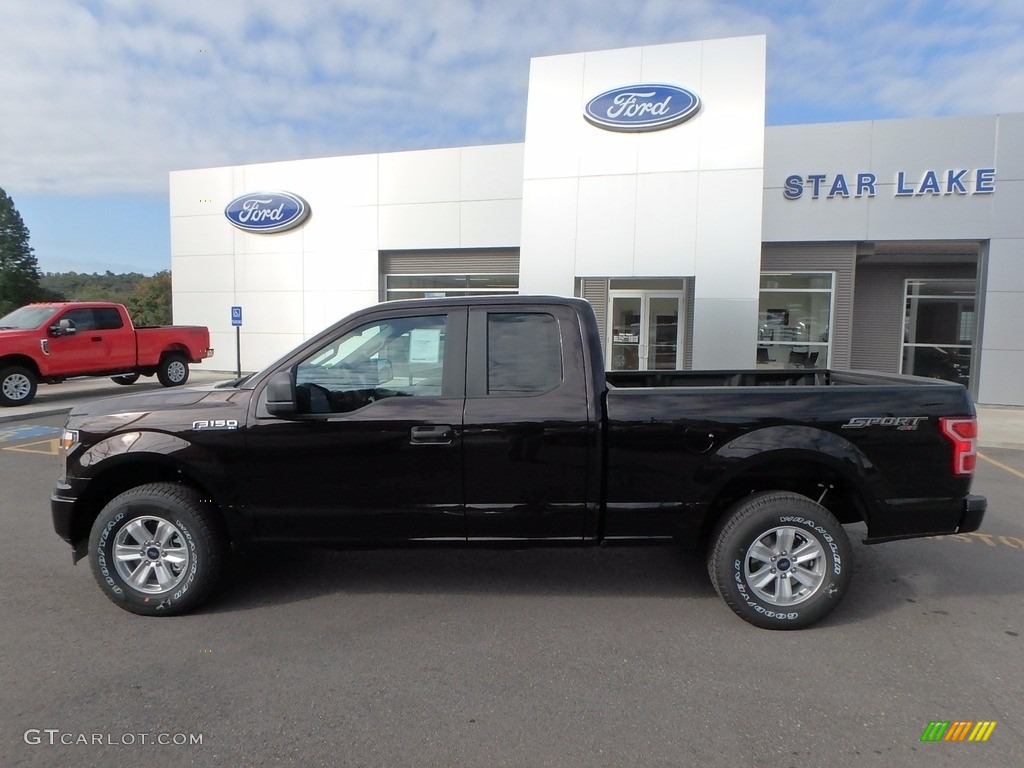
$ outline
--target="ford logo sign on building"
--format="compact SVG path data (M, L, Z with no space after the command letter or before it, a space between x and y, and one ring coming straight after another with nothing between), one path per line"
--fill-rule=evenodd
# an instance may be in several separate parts
M661 130L681 123L693 116L700 109L701 103L697 95L681 87L663 84L638 84L609 90L591 99L585 106L584 115L589 122L606 130L635 132Z
M224 212L229 221L236 227L245 231L267 233L284 231L297 226L303 222L309 213L309 205L303 198L288 192L275 191L250 193L236 198L227 205Z

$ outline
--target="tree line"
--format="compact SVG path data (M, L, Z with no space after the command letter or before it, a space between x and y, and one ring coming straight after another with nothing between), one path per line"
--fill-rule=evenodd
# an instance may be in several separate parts
M0 317L27 303L42 301L109 301L125 304L136 325L158 325L171 323L171 272L165 270L148 277L140 273L115 274L111 272L89 274L73 272L41 273L33 250L29 244L29 232L11 198L0 187Z

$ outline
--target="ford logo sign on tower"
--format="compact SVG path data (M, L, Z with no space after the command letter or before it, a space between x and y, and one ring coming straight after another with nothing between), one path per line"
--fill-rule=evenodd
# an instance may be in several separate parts
M227 205L224 212L229 221L236 227L245 231L267 233L284 231L297 226L303 222L309 213L309 205L303 198L288 192L275 191L250 193L236 198Z
M700 109L701 103L697 95L681 87L663 84L639 84L609 90L591 99L584 108L584 116L590 123L607 130L633 132L661 130L681 123L693 116Z

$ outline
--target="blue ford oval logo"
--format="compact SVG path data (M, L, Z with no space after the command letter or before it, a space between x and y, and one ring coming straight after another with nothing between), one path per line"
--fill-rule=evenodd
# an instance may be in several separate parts
M308 203L297 195L287 192L276 191L250 193L236 198L227 205L224 212L229 221L235 226L246 231L267 233L288 230L301 224L309 213Z
M639 132L664 129L678 124L690 118L700 109L701 103L697 95L681 87L663 84L639 84L609 90L591 99L585 106L584 115L589 122L606 130Z

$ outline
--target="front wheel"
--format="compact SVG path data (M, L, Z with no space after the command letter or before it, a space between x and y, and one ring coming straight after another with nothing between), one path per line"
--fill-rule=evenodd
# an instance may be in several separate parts
M786 492L769 492L755 495L741 501L728 511L714 533L708 553L708 573L718 593L735 613L755 626L768 629L802 629L820 620L836 607L847 590L851 571L851 549L847 535L838 520L822 506L803 496Z
M37 380L31 371L21 366L14 365L0 369L0 406L12 407L29 404L36 394Z
M189 375L189 368L187 359L183 356L179 354L168 354L163 357L160 362L157 369L157 375L160 382L163 386L168 387L183 385L187 382Z
M227 539L212 512L192 488L172 483L153 483L134 488L117 496L106 505L93 525L89 541L90 561L94 576L107 597L124 610L141 615L175 615L193 609L206 599L221 578L228 551Z

